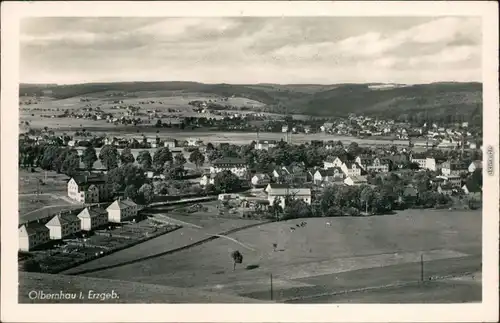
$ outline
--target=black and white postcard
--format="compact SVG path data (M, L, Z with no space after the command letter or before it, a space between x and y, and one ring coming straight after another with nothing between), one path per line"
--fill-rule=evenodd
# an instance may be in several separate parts
M499 112L498 99L498 3L492 2L59 2L3 2L2 7L2 182L2 320L10 322L166 321L173 322L324 322L495 321L498 317Z

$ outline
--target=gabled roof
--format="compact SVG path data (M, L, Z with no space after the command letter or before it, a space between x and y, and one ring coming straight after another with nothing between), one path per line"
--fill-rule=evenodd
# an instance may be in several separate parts
M86 186L92 184L102 184L106 182L106 177L102 175L98 175L94 174L88 175L81 174L73 177L78 186Z
M29 222L19 226L19 230L20 229L24 227L28 235L32 235L49 231L49 229L44 225L40 223L36 222Z
M224 164L232 164L237 165L242 164L246 164L246 161L242 160L244 159L236 158L227 157L225 158L221 158L217 160L216 160L212 163L213 165Z
M482 161L480 160L475 160L470 163L473 164L474 164L476 168L482 168Z
M138 205L132 201L127 199L128 200L115 200L112 204L108 206L106 210L120 210L132 207L136 207Z
M366 176L350 176L347 178L350 178L354 183L359 182L357 183L362 182L367 182L367 180Z
M475 181L468 181L463 187L463 188L467 188L468 191L472 193L475 193L483 191L479 184L474 182Z
M78 214L78 217L91 217L91 218L100 216L107 215L107 213L105 209L98 207L87 207Z
M285 189L290 188L290 185L286 184L282 184L270 183L267 188L272 189Z
M348 169L351 169L354 164L357 168L361 168L361 167L357 162L349 161L345 161L344 163Z
M275 144L278 142L275 140L259 140L258 143L261 144Z
M76 215L69 213L65 213L67 214L58 214L56 215L50 220L45 224L48 226L60 226L74 222L79 222L80 220Z
M269 175L267 174L261 173L257 173L252 177L257 177L259 179L269 179Z
M274 196L284 196L288 195L293 196L310 196L311 194L311 189L309 188L271 188L268 192L269 195Z

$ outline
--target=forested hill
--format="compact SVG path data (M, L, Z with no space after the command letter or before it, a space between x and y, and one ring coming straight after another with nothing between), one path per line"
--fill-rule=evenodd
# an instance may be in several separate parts
M46 85L20 84L20 95L45 94L60 99L78 96L88 96L110 91L120 91L126 93L137 93L146 92L153 96L173 95L185 93L196 93L230 97L230 96L243 97L265 103L270 111L279 112L299 113L317 116L344 116L350 113L390 117L400 116L404 114L426 113L430 116L442 117L448 115L455 115L459 118L468 119L482 116L482 83L437 83L413 85L383 84L345 84L323 85L308 84L298 85L261 84L249 85L219 84L207 84L192 82L131 82L129 83L94 83L71 85Z

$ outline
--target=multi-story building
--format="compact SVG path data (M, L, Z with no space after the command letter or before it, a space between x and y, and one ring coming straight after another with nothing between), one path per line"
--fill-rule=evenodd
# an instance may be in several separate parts
M108 214L108 222L115 223L120 223L131 219L137 216L138 209L137 204L130 200L126 199L126 200L119 199L114 201L111 205L108 206L106 210Z
M40 223L36 222L31 222L20 225L18 229L19 239L19 251L30 251L37 247L46 243L50 241L49 229L44 225Z
M344 163L343 163L340 167L346 176L361 176L362 167L357 163L355 162L348 161Z
M91 231L108 223L108 213L103 209L99 207L87 207L76 216L80 219L80 227L82 231Z
M275 140L260 140L257 142L256 149L259 150L266 150L266 151L277 146L277 141Z
M212 166L210 168L210 173L217 173L228 170L234 174L239 177L246 177L248 171L248 167L247 163L243 160L238 158L222 158L212 162Z
M292 188L287 185L283 185L269 184L266 190L268 197L269 205L273 206L275 201L279 201L281 207L284 208L286 207L286 199L291 198L303 201L308 204L311 204L311 189L307 188Z
M79 175L72 178L68 181L67 188L67 193L69 198L81 203L97 203L102 201L106 201L109 199L111 192L110 186L106 183L106 179L102 176L88 175Z
M467 164L463 162L453 162L447 161L449 162L444 162L441 166L441 171L443 175L448 176L453 175L457 175L459 176L460 174L468 172L468 164Z
M50 230L50 239L55 240L59 240L65 238L81 231L81 226L80 219L76 215L70 213L58 214L46 223L46 227Z
M371 164L367 166L366 170L368 171L381 172L389 172L390 165L390 161L386 159L377 157L375 158L374 158Z

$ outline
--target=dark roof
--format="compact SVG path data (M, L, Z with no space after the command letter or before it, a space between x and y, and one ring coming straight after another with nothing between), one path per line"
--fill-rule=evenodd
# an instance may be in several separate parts
M237 158L222 158L217 160L216 160L212 163L213 165L222 164L246 164L246 163L243 159Z
M275 144L278 142L275 140L259 140L258 143L263 144Z
M464 185L466 186L468 191L472 193L474 193L481 192L482 190L481 186L477 183L474 181L470 180Z
M282 184L270 183L269 186L272 189L281 189L290 188L290 185L286 184Z
M78 186L84 185L97 184L102 184L106 182L106 180L105 176L101 175L94 174L88 175L81 174L73 177Z
M322 177L329 176L334 176L335 172L334 173L335 168L330 168L326 169L322 169L318 170L320 174Z
M43 224L38 222L29 222L18 226L20 227L24 224L29 235L30 234L35 234L41 232L46 232L50 230Z

